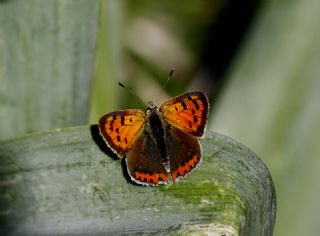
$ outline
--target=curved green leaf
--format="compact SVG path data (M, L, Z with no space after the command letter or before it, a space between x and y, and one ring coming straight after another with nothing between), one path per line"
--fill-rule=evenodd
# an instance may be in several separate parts
M123 162L112 156L98 133L97 126L52 131L28 136L23 138L0 143L0 229L4 232L16 234L71 234L79 233L86 234L111 233L122 234L145 233L216 233L220 235L272 235L276 210L276 201L272 180L265 166L257 156L247 148L231 139L216 133L210 133L201 141L205 158L200 167L184 180L172 185L155 187L144 187L135 185L128 180Z
M99 1L78 0L74 1L64 1L18 0L16 1L0 1L0 89L0 138L8 138L30 132L74 125L86 124L88 117L89 98L91 90L91 82L94 66L96 39L99 11Z

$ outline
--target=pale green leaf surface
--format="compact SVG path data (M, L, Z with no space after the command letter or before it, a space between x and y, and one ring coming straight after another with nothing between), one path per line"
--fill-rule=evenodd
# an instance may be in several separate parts
M23 234L97 234L170 233L176 234L191 233L226 235L272 235L276 211L276 199L272 181L268 171L260 159L247 148L231 139L216 133L209 133L201 142L203 148L204 158L200 167L184 180L168 186L146 187L135 185L126 178L126 169L122 160L108 156L109 152L98 133L97 126L72 128L35 134L18 139L0 143L0 229L2 233Z
M99 11L99 2L82 0L70 1L14 0L0 1L0 125L0 138L8 138L34 131L44 130L73 125L86 124L88 117L88 103L91 90L91 80L93 72L95 55L96 35Z

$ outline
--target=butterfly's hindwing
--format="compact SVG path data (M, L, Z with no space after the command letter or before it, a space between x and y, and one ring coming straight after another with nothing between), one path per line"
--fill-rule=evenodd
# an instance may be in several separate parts
M152 136L148 133L143 133L139 139L135 143L129 152L127 153L126 158L127 169L132 180L140 184L147 185L155 185L161 183L169 183L168 174L165 168L161 162L161 153L159 147Z
M197 138L191 135L185 133L173 127L166 128L167 135L166 133L166 145L168 154L170 161L170 171L172 179L174 182L181 178L186 176L199 166L201 162L201 148L199 142Z

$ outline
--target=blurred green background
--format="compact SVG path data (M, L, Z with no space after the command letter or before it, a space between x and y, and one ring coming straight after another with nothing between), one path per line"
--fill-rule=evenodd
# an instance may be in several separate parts
M136 98L118 86L119 81L123 82L146 101L155 99L162 89L170 69L175 68L173 79L169 82L159 103L170 97L189 91L198 90L206 92L211 99L211 111L208 128L234 138L250 148L262 158L270 170L277 191L278 207L275 235L317 235L320 230L318 219L320 192L319 184L320 150L318 143L320 139L320 39L320 2L316 0L299 1L295 0L189 0L185 1L127 0L102 0L98 1L80 0L68 1L6 0L0 2L0 138L7 139L37 131L83 124L97 123L98 118L105 113L115 110L129 108L145 108Z

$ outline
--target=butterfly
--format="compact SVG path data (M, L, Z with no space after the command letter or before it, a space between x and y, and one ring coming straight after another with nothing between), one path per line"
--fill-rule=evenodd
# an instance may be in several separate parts
M139 184L150 186L161 184L173 183L188 175L200 165L202 158L202 153L199 138L204 136L208 117L209 107L208 97L203 92L189 92L173 98L163 103L160 108L156 107L153 102L149 102L147 108L146 113L140 109L129 109L116 111L103 115L99 120L99 129L101 135L110 149L120 157L125 157L127 170L131 180Z

